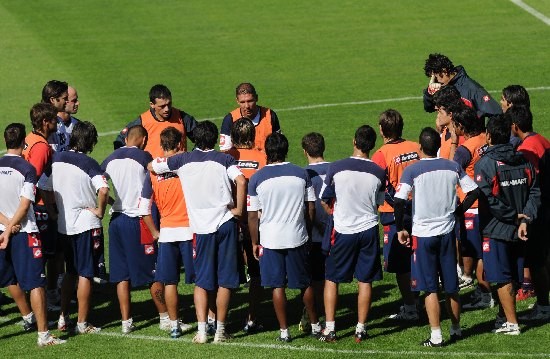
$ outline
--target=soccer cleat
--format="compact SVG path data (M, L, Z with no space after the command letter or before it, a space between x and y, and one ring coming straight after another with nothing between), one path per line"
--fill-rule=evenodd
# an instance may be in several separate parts
M532 310L525 315L519 317L519 320L524 321L546 321L550 320L550 306L541 306L537 304L532 308Z
M509 322L504 322L501 327L493 330L493 333L497 334L514 335L518 335L521 333L518 324L514 324Z
M419 344L423 345L421 346L428 347L442 347L443 345L443 341L439 343L433 343L430 338L429 338Z
M122 325L122 334L129 334L134 331L136 330L136 326L132 323L128 325Z
M473 278L469 277L462 276L460 277L459 278L459 289L463 289L471 287L474 285L474 281Z
M463 306L464 309L480 309L493 308L495 304L494 300L491 295L490 293L482 293L480 296L475 298L472 302L468 303Z
M171 329L170 333L170 337L173 339L177 339L183 335L183 334L180 328L178 327Z
M417 310L410 311L406 311L404 306L400 306L399 312L391 315L387 318L391 319L396 320L413 321L417 321L419 319L419 315Z
M184 323L180 321L178 321L179 325L179 327L182 333L186 333L192 330L193 328L193 326L189 324Z
M252 334L257 333L263 330L263 325L259 323L256 321L251 321L246 323L243 329L244 333L248 335Z
M38 346L42 347L46 346L50 346L64 344L66 343L66 340L64 340L60 339L53 335L49 334L45 339L38 338L37 343Z
M220 343L225 342L232 339L232 336L229 334L225 332L221 332L221 333L216 332L214 336L213 343Z
M499 329L505 322L506 324L506 317L503 315L499 315L501 314L497 313L494 325L494 329Z
M311 324L305 306L303 309L302 316L299 323L299 330L304 333L310 333L311 331Z
M197 332L193 338L192 341L192 343L197 344L202 344L207 343L207 337L206 333Z
M292 341L292 337L289 335L285 337L278 336L276 340L280 342L286 343L290 343Z
M64 320L63 320L60 318L57 323L57 329L60 331L64 332L68 332L70 327L74 326L74 323L68 318Z
M462 334L461 334L455 333L457 334L451 334L450 337L449 341L446 343L450 344L455 343L458 341L463 339L463 338Z
M23 330L26 332L36 331L37 330L37 326L36 322L31 322L24 320L23 320L21 324L22 324Z
M168 317L165 319L160 319L159 324L159 329L163 331L170 331L171 329L170 320Z
M77 334L96 334L100 332L101 330L101 328L93 326L92 324L88 323L85 325L87 326L82 329L77 325L75 326L74 333Z
M108 283L108 281L100 277L94 277L93 280L94 283L100 285L104 285Z
M360 332L355 332L354 338L356 343L359 343L368 339L369 337L366 331L364 330Z
M335 331L328 331L327 333L326 329L322 331L319 337L319 341L333 343L331 342L336 342L337 338L336 333Z
M516 295L516 301L521 301L525 300L529 298L536 297L535 291L534 290L524 289L519 289Z

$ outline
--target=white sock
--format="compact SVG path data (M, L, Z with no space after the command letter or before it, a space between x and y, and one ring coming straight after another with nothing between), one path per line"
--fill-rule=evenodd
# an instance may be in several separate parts
M160 322L161 321L169 320L169 317L167 312L162 312L164 313L159 313Z
M206 334L206 322L200 322L196 323L198 324L198 332L202 334Z
M325 324L325 328L326 332L335 331L335 321L327 321Z
M122 322L122 326L124 327L128 327L132 325L133 323L133 318L129 318L128 320L123 320Z
M284 329L280 329L280 337L283 338L289 337L289 332L288 328Z
M213 325L216 321L216 319L209 316L208 316L207 320L208 324L209 324Z
M312 332L313 333L318 333L320 332L322 328L320 322L316 322L318 323L313 323L311 324Z
M178 324L179 324L177 319L175 320L170 320L170 326L171 330L173 330L178 328Z
M41 332L39 330L38 334L38 338L44 340L46 340L50 335L49 331Z
M87 322L77 322L77 326L80 331L81 331L85 330L88 325Z
M22 316L23 320L28 323L35 323L36 321L35 316L34 318L34 313L31 311L30 313L24 316Z
M224 333L225 331L225 322L217 321L216 326L216 333Z
M365 324L363 323L357 323L356 328L356 333L360 333L364 331L365 329Z
M435 344L440 344L442 341L442 335L441 328L439 327L432 327L431 330L431 334L430 341Z

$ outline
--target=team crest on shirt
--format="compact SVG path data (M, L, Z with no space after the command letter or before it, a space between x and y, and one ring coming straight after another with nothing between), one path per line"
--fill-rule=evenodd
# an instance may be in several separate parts
M38 258L42 258L42 252L41 248L33 248L33 258L38 259Z
M251 199L250 195L247 195L247 206L250 206L251 204L250 197Z
M384 233L383 243L386 244L390 243L389 242L389 237L388 233Z
M152 245L145 245L144 248L144 253L147 255L153 255L155 252L154 246Z
M98 239L94 240L94 250L98 250L99 249L101 244L100 241L101 240L96 240Z
M105 184L107 185L108 183L106 177L103 175L101 176L104 183Z
M92 235L93 237L97 237L101 235L101 228L96 228L98 229L92 229Z
M158 163L162 163L167 162L167 159L163 157L160 157L156 159L157 164Z
M505 165L505 163L500 161L496 161L497 166L501 166Z
M486 238L484 238L483 244L482 246L483 252L490 252L490 243L488 239Z
M221 135L223 136L220 136L220 146L226 145L225 144L225 136Z
M470 230L474 229L474 221L472 220L466 220L465 222L465 226L466 230Z
M478 174L476 177L476 182L481 182L482 180L482 176Z
M196 259L197 254L196 249L197 248L193 247L192 254L193 259Z
M483 101L485 102L488 102L490 99L488 95L486 95L483 97Z
M28 247L32 248L36 248L36 247L40 248L41 246L41 242L39 238L35 233L32 233L28 235Z
M258 256L260 257L263 256L264 252L263 246L259 246L259 251L257 252L259 252Z
M124 135L126 135L127 131L128 133L128 128L127 127L125 128L120 132Z

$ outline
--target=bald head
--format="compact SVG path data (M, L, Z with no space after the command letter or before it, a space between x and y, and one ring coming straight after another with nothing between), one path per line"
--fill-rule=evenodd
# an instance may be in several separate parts
M126 139L126 145L129 147L135 146L141 149L144 149L147 142L148 135L147 131L142 125L137 125L129 128Z
M75 88L71 86L68 86L68 90L67 91L68 95L68 99L65 106L65 112L69 115L77 114L79 105L78 94Z

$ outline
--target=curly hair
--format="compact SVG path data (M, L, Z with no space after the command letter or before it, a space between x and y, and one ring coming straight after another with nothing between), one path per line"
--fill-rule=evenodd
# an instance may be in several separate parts
M428 58L425 62L424 71L426 76L430 77L434 74L439 74L443 73L450 74L456 73L456 68L448 57L442 54L436 53L434 54L430 54Z

